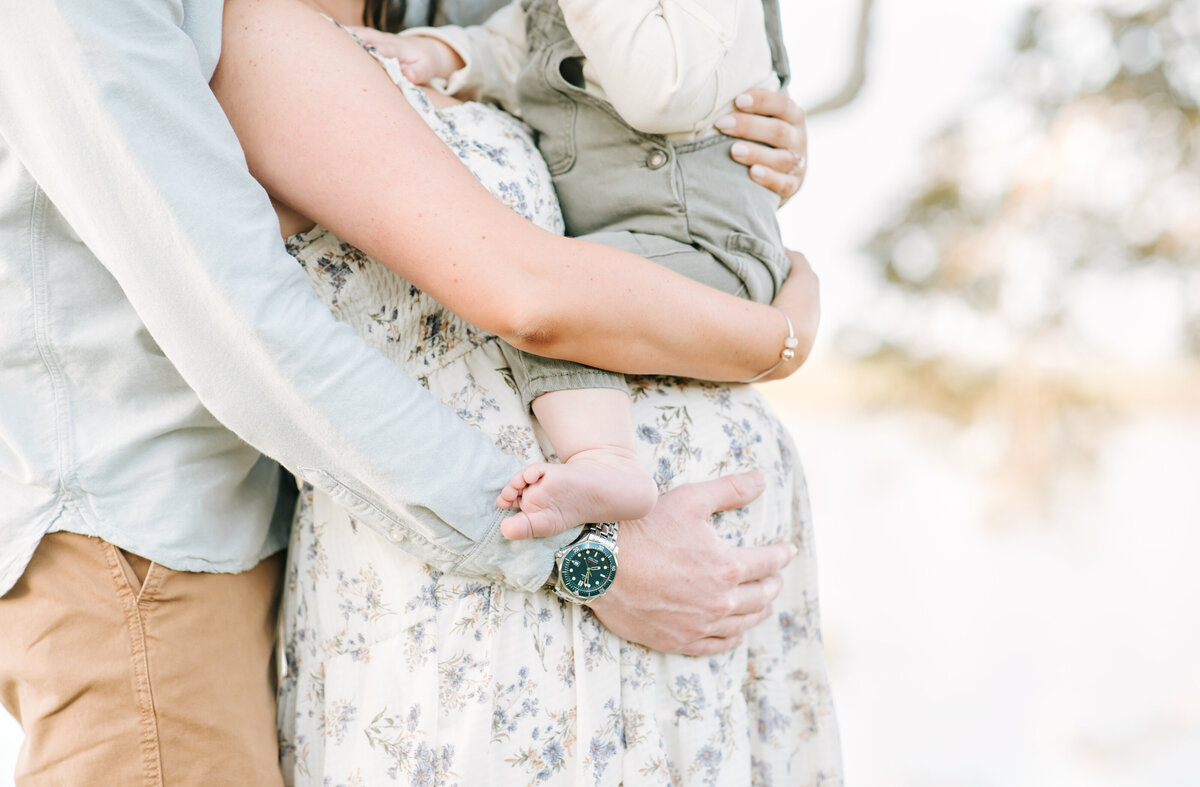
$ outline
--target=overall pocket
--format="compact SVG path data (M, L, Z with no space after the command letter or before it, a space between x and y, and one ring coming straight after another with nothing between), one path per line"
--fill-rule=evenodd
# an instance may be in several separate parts
M551 46L542 51L533 63L524 68L519 89L519 98L524 119L536 132L538 146L552 176L556 176L571 170L575 161L575 124L579 108L569 91L577 90L560 73L561 65L577 62L574 57L564 56L563 47Z
M773 300L779 288L790 272L790 260L781 248L772 243L745 233L734 231L727 236L725 243L726 250L739 258L741 274L751 299L761 303L768 303Z

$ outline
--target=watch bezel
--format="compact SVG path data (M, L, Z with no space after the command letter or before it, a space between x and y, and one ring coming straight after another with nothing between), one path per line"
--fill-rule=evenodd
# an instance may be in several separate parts
M618 567L618 550L615 542L592 531L574 542L560 549L556 554L556 579L553 590L561 597L575 603L586 604L604 596L615 580ZM568 587L562 573L562 564L574 554L586 548L596 548L606 553L611 563L612 567L606 582L601 586L584 594Z

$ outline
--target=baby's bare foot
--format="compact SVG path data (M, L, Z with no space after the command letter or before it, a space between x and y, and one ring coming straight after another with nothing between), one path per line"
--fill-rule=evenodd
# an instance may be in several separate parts
M517 474L496 500L500 508L520 507L520 513L502 520L501 533L511 539L553 536L579 524L636 519L648 514L657 500L657 487L632 452L616 448L597 448L577 452L563 464L540 463L529 466Z

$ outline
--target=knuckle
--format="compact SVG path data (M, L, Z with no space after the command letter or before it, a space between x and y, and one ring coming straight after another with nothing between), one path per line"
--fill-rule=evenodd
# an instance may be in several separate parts
M676 630L661 628L655 631L653 635L637 640L647 647L664 652L675 652L687 642Z
M740 578L740 572L739 567L733 559L727 557L719 561L715 568L715 576L717 580L723 588L729 589L739 584Z
M673 620L670 628L661 630L657 638L658 642L652 646L663 651L677 652L692 643L706 636L708 632L708 626L696 618L704 615L690 615L686 621L678 619Z
M709 632L709 625L701 620L693 618L689 625L684 626L677 634L682 645L705 637Z
M743 497L749 493L749 484L746 477L739 475L727 476L726 479L731 488L732 494L737 497Z
M765 163L764 149L762 145L755 143L748 143L746 154L744 158L744 162L749 165Z
M730 619L728 625L724 627L723 632L724 636L735 636L740 635L756 624L753 613L748 613L744 612Z
M671 490L667 495L677 499L680 504L686 506L695 506L704 497L701 490L694 484L684 484Z
M748 603L749 608L746 612L741 621L743 630L751 628L762 620L769 605L769 599L760 595L753 599L753 601Z
M793 125L785 126L784 136L786 141L786 147L796 155L800 155L798 152L802 144L803 138L799 131Z
M774 575L768 578L767 591L767 602L769 608L770 601L776 598L782 590L783 586L783 580L779 575Z

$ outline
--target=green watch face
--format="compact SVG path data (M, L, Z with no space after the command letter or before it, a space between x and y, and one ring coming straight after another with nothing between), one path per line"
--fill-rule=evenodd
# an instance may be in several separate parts
M603 594L612 583L616 574L616 558L605 546L591 542L585 542L572 547L563 558L560 573L561 583L566 590L580 598L593 598Z

